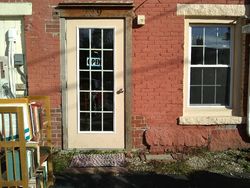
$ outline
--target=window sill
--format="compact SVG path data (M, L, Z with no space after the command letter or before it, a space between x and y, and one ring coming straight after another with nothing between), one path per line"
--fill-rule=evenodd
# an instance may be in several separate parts
M179 117L179 124L182 125L223 125L230 124L228 125L235 124L243 124L246 122L245 117L235 116L183 116Z

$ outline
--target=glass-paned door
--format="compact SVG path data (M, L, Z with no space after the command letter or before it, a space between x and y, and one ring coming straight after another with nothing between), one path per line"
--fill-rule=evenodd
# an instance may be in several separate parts
M68 144L69 148L124 148L124 83L123 79L124 55L124 31L123 20L118 19L88 20L67 20L66 24L67 26L66 42L67 46L67 83L68 87L67 94L67 114L68 136Z

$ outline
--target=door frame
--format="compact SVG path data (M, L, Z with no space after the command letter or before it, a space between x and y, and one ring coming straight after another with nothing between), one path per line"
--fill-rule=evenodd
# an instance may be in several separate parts
M132 27L132 23L134 15L133 12L133 3L106 4L96 3L80 3L78 4L59 4L57 8L56 6L55 13L59 17L60 23L60 70L62 102L62 127L63 136L62 140L63 144L63 149L68 149L68 145L67 104L67 80L66 76L67 74L66 69L67 65L66 56L66 20L69 19L115 19L115 18L124 20L124 93L125 91L124 100L124 130L125 134L124 136L125 150L132 150L132 128L131 124L132 102L132 82L131 84L132 78Z

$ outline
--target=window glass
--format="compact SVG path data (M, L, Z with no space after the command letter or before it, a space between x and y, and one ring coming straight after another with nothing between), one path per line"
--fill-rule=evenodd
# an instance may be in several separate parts
M114 124L114 70L115 65L114 52L115 54L114 47L115 36L114 29L108 28L79 28L78 55L79 60L78 71L79 80L78 85L79 116L80 126L79 131L86 132L98 131L96 132L115 131Z
M231 61L231 31L230 27L226 26L210 26L195 26L191 27L191 51L190 74L190 100L189 98L190 105L219 105L228 106L230 99L230 91Z

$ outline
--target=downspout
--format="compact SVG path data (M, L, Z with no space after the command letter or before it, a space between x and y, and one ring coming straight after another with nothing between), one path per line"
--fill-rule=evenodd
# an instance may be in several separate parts
M247 123L246 128L247 136L250 137L250 43L248 47L249 53L248 51L249 56L248 59L249 65L249 69L248 74L249 72L248 77L248 86L247 101Z
M248 73L248 85L247 100L247 116L246 129L246 133L249 138L250 136L250 44L248 44L248 51L249 49L248 55L249 53L248 61L249 65L248 70L249 68ZM250 24L247 24L242 26L242 33L249 34L250 34ZM247 14L246 16L245 14L245 18L248 18Z

